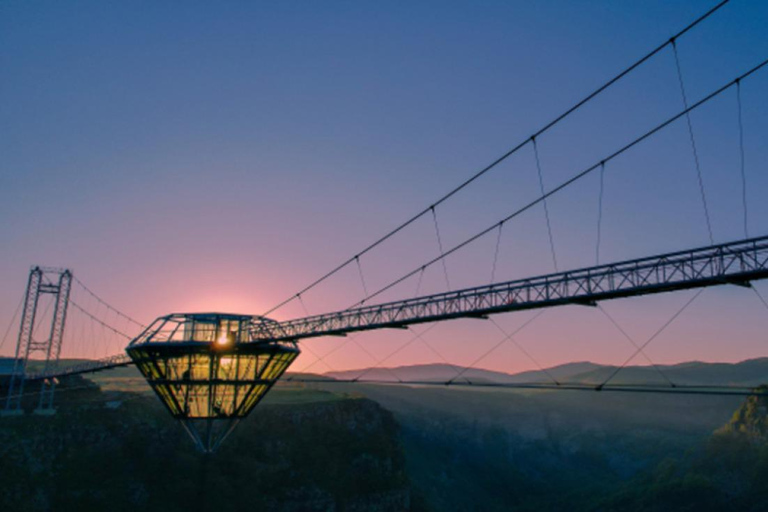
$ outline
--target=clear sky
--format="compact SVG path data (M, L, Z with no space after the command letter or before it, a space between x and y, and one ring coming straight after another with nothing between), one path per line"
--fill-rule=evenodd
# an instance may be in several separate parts
M711 7L712 0L624 2L331 2L5 1L0 8L0 329L8 326L33 263L66 267L110 303L145 322L174 310L262 313L445 193ZM686 124L681 121L609 165L606 171L601 259L609 261L708 244L708 239ZM668 49L538 141L545 187L553 187L683 108L673 53ZM734 361L768 354L768 313L749 289L711 288L647 350L655 361L712 360ZM695 101L768 57L768 2L735 0L678 42L680 61L689 100ZM743 238L736 95L733 89L691 116L716 242ZM538 195L538 183L533 153L527 147L436 212L444 247L453 246ZM591 308L567 307L548 311L516 339L543 365L582 359L616 364L635 350L598 311ZM768 69L742 86L750 235L768 234L768 172ZM595 262L598 183L596 174L550 201L553 235L561 270ZM438 325L385 364L440 362L470 363L501 337L490 323L467 319ZM539 207L504 229L499 248L496 281L553 271L543 211ZM427 217L361 261L368 290L374 290L437 254L433 220ZM368 366L400 345L412 336L404 331L307 342L308 349L319 354L348 343L313 371ZM636 340L643 342L691 296L689 292L605 303L605 307ZM494 234L446 261L452 288L489 282L496 241ZM311 314L347 307L363 295L357 268L351 267L304 297ZM509 342L479 364L496 370L519 371L535 365ZM63 356L102 356L120 349L116 340L99 346L97 330L85 350L68 341ZM419 291L444 291L443 268L427 270ZM500 316L498 322L510 331L532 316L527 313ZM412 297L418 285L413 279L382 298ZM303 308L294 303L275 313L277 320L304 315ZM11 354L16 341L12 336L0 353ZM313 362L309 354L296 363L297 370Z

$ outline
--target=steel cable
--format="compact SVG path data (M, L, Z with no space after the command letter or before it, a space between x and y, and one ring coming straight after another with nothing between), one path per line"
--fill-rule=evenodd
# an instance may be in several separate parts
M694 162L698 180L699 189L703 207L707 231L709 236L710 243L714 245L714 240L709 211L699 157L691 121L690 112L687 112L685 116L686 118ZM688 102L676 43L673 38L672 43L672 47L682 96L684 108L688 110Z
M494 168L525 146L535 138L540 136L565 119L610 87L619 81L660 52L674 41L679 39L729 2L731 0L723 0L696 19L669 39L662 43L596 89L581 100L521 142L440 198L429 206L407 220L325 274L300 290L300 291L269 309L261 316L266 316L296 299L298 295L305 293L332 276L353 262L359 257L367 253L427 214L434 208L446 201Z
M414 275L423 268L428 267L446 257L463 248L497 228L500 224L505 223L527 211L553 195L568 187L591 173L595 170L649 138L690 112L712 100L737 83L737 81L742 81L767 65L767 59L733 80L722 86L694 104L668 119L614 152L607 157L578 173L554 188L530 202L504 218L460 243L447 251L442 255L437 257L396 279L364 299L366 302L399 284ZM362 304L362 302L357 302L346 309L351 309Z

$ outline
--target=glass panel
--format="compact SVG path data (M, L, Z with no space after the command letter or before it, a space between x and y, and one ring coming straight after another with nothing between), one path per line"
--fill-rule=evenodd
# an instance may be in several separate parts
M256 375L257 378L265 378L264 375L268 369L271 364L272 359L274 355L270 353L266 353L259 355L258 360Z
M269 366L264 373L263 379L264 378L268 380L273 380L278 378L284 371L287 367L288 363L292 357L290 357L294 354L281 354L274 357L272 361Z
M261 400L269 388L269 384L252 385L252 381L261 379L273 381L279 378L298 354L297 352L283 352L281 347L273 345L241 345L225 352L216 349L200 352L200 348L192 348L184 346L170 347L160 350L149 347L136 348L131 351L139 369L152 384L157 394L174 415L197 419L208 418L224 418L232 416L245 416ZM213 324L226 330L240 327L239 322L226 322Z
M217 378L224 380L233 380L237 379L238 356L222 356L218 362Z
M183 400L179 400L179 397L174 393L172 394L169 389L169 386L161 384L154 387L157 393L168 408L173 414L177 415L183 413L176 404L184 404Z
M217 326L215 322L199 320L193 322L193 331L191 339L192 341L203 342L212 342L215 340L216 330Z
M211 416L209 395L210 393L210 386L206 385L190 385L188 391L188 405L189 417L194 418L202 418Z
M219 333L217 339L221 344L232 344L240 341L240 321L232 319L224 319L220 321L219 328Z
M238 359L237 372L237 380L251 380L253 377L256 364L257 356L253 355L240 355Z
M242 404L245 398L252 387L252 385L240 385L235 388L233 404L233 413L239 411Z
M166 379L177 381L188 379L189 369L189 356L178 356L163 360L160 364L164 364L165 368L164 371Z
M258 402L262 396L266 393L267 389L267 385L255 385L251 391L246 398L245 403L241 411L241 415L246 415Z
M236 386L234 385L225 385L223 384L214 386L212 409L212 413L216 416L231 416L234 412L234 401Z
M151 362L141 361L137 362L137 366L142 374L146 377L151 379L159 377L159 376L155 369L154 370L154 366Z
M184 376L196 381L208 381L211 377L211 356L206 354L196 354L190 356L191 363L188 374Z
M167 360L154 355L151 361L151 366L156 374L158 378L167 378L168 373Z

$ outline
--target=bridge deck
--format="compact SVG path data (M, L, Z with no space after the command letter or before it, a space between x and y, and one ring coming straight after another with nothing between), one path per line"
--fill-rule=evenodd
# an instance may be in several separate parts
M728 243L535 277L357 308L282 322L277 325L263 325L255 334L257 338L267 340L295 340L326 335L343 335L347 333L385 328L400 328L410 325L466 317L480 317L498 313L571 304L594 305L597 301L725 284L749 285L750 281L768 278L768 237L760 237Z
M104 370L127 366L134 363L127 354L118 354L106 358L87 362L58 369L45 373L30 373L25 376L25 381L32 381L63 377L88 373L92 373Z
M351 309L276 323L265 323L252 334L259 340L284 341L386 328L401 328L414 324L461 318L478 317L499 313L571 304L592 305L604 300L727 284L748 286L750 281L768 278L768 236L688 250L529 278ZM45 374L28 375L26 379L37 380L93 372L133 364L128 355L121 354L106 359L95 361Z

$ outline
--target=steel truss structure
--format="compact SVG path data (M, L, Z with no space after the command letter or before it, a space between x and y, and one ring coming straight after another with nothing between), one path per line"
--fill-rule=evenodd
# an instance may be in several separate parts
M535 277L357 308L281 322L254 323L251 327L251 340L256 341L299 341L307 338L386 328L404 328L409 325L460 318L482 318L491 314L572 304L591 306L599 301L627 297L726 284L749 286L750 281L768 278L768 236L727 243ZM127 355L120 355L64 369L29 375L26 380L38 380L99 371L132 364Z
M21 413L27 365L31 356L38 352L44 354L44 362L43 374L54 375L58 374L58 365L67 313L72 282L72 273L68 270L35 266L30 271L24 302L24 306L15 355L14 369L10 381L4 412L11 414ZM53 400L56 383L55 379L43 379L37 413L53 413ZM43 335L39 332L43 319L38 318L38 308L41 297L46 294L54 295L54 306L49 331Z
M278 322L260 317L219 313L197 313L192 314L176 314L160 317L131 342L126 351L157 395L172 415L181 422L200 450L207 453L213 452L233 430L241 419L246 417L266 394L300 353L294 342L265 342L252 340L253 325Z
M32 381L37 381L83 374L132 365L134 361L126 354L118 354L109 357L68 366L47 371L27 373L25 379L27 382Z
M414 324L470 317L483 317L490 314L571 304L592 305L604 300L725 284L749 285L750 281L768 277L768 236L727 243L569 271L404 300L362 307L281 322L277 325L267 323L256 326L255 338L267 341L295 340L326 335L342 335L353 332L387 328L402 328Z

